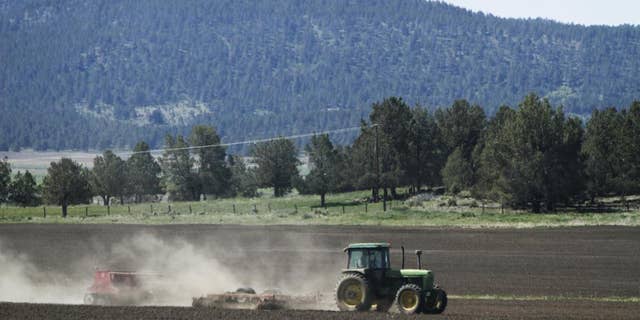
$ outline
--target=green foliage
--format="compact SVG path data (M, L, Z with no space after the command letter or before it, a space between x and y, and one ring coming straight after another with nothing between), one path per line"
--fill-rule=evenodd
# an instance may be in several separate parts
M95 2L83 0L73 2L27 0L5 1L0 14L0 43L4 44L2 52L0 116L0 150L28 147L39 149L100 149L132 146L143 138L152 146L162 146L165 133L188 135L193 123L213 124L226 142L281 134L348 127L367 115L368 104L386 96L401 95L411 104L419 103L432 107L449 105L453 99L464 97L485 107L487 114L494 114L498 105L516 105L527 92L534 91L548 97L553 105L563 104L568 112L585 115L598 106L625 105L640 96L640 58L640 27L634 26L617 27L568 25L542 20L504 19L457 8L442 2L417 0L395 1L250 1L214 1L204 0L160 2L153 0ZM170 108L159 108L182 101L204 104L208 112L191 117ZM355 135L340 135L335 142L341 144L350 143Z
M126 160L127 176L127 194L135 197L136 202L141 201L143 195L154 195L162 192L160 185L160 180L159 176L161 172L160 165L156 162L154 158L148 151L150 150L149 145L142 141L137 143L134 149L134 153Z
M1 204L7 201L9 194L11 179L11 168L10 164L7 160L7 158L3 158L5 159L0 160L0 204Z
M35 180L28 170L23 174L19 172L14 176L13 180L10 185L10 189L9 200L14 203L18 205L23 207L30 206L35 206L39 204L40 200L38 196L38 188Z
M536 213L542 209L553 210L558 202L568 203L577 196L582 189L580 149L583 134L581 124L578 120L565 118L562 109L554 110L546 99L530 94L524 100L515 114L504 111L496 123L503 122L501 128L492 127L491 135L496 134L496 141L486 148L483 157L483 165L490 165L486 170L487 180L492 180L499 194L505 195L515 207L530 207ZM489 164L490 159L495 159L495 164Z
M622 160L622 194L631 194L640 192L640 101L634 101L626 112L621 134L620 153Z
M243 159L238 156L233 156L231 159L231 178L230 182L231 188L231 193L234 195L238 195L244 197L254 197L258 196L258 187L255 169L247 167Z
M309 158L309 165L311 169L305 180L309 192L320 195L321 197L321 206L325 207L325 195L330 192L337 191L337 186L339 158L337 153L327 134L312 136L311 142L304 148Z
M47 171L47 175L43 180L42 187L45 203L59 205L62 207L62 216L67 217L67 208L69 204L90 203L92 195L89 180L90 176L90 172L75 161L63 157L60 161L51 163Z
M408 125L409 129L408 159L406 169L408 180L412 183L413 187L416 191L421 188L423 184L430 186L438 185L441 181L440 172L446 157L446 149L443 143L441 133L433 116L429 113L427 109L418 106L412 109L412 117Z
M90 181L93 193L102 197L105 206L110 204L111 197L116 196L124 196L127 191L127 173L125 161L116 155L112 151L108 150L101 156L94 158Z
M446 164L442 170L442 178L447 191L452 194L456 194L464 190L468 190L473 184L473 174L470 161L464 158L462 148L458 147L448 157Z
M478 166L473 156L473 152L476 148L481 140L486 126L486 117L482 108L477 105L471 105L467 100L456 100L451 107L444 109L438 109L435 114L438 127L441 133L446 150L450 152L458 151L460 153L452 157L453 153L450 154L445 167L442 172L444 181L446 186L454 187L456 189L447 191L454 193L470 188L476 181L477 168Z
M202 190L202 186L197 174L194 169L194 160L190 155L188 148L188 144L182 135L173 136L167 135L165 139L165 148L167 149L160 160L160 164L162 169L162 183L171 200L198 200Z
M231 177L231 172L226 162L226 148L222 146L209 147L194 149L196 157L195 163L197 170L197 177L202 188L201 193L221 196L222 195L228 195L230 191L228 187ZM194 147L201 146L211 146L220 144L220 138L214 128L209 126L198 125L193 127L189 140Z
M273 140L259 143L254 145L250 150L250 154L254 162L257 166L256 175L259 185L274 188L274 197L281 197L291 190L293 178L298 175L297 166L299 162L297 158L296 149L292 141L283 138Z

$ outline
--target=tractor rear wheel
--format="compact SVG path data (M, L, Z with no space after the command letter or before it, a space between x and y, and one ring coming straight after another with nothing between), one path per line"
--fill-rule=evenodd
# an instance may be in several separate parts
M421 312L423 302L422 291L420 287L414 284L405 284L397 290L395 301L398 311L404 314L416 314Z
M443 290L439 288L435 290L434 299L429 301L428 305L424 308L423 312L427 314L440 314L444 312L446 308L447 304L447 293Z
M336 299L337 307L342 311L367 311L371 308L372 302L372 292L368 281L363 275L356 273L346 273L338 282L336 292Z

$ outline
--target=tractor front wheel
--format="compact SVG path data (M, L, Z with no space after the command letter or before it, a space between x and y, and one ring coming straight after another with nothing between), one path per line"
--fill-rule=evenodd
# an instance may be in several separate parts
M447 304L447 295L445 291L439 288L434 290L433 299L428 299L428 305L424 308L423 312L427 314L440 314L444 312L446 308Z
M420 287L414 284L406 284L401 287L397 290L395 301L398 311L404 314L415 314L420 312L422 308L422 291Z
M372 302L372 295L368 281L363 275L356 273L346 273L339 281L336 290L336 299L337 307L342 311L367 311L371 308Z

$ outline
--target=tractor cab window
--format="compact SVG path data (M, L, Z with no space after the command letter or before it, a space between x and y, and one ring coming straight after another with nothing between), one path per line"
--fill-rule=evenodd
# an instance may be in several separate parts
M384 269L389 268L388 249L352 249L349 253L349 261L348 268L353 269L361 269L365 268L374 269Z

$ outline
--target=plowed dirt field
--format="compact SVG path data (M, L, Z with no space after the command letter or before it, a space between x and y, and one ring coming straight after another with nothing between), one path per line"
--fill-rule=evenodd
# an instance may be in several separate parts
M177 276L181 284L174 291L178 293L171 305L188 306L192 296L220 292L243 286L251 286L257 289L279 288L289 292L319 292L331 294L338 274L345 263L343 248L350 242L389 241L396 249L403 245L407 248L407 266L415 265L414 249L424 249L423 263L436 274L436 279L447 291L452 298L443 319L553 319L637 319L640 312L640 227L586 227L539 229L476 229L298 226L165 225L159 226L112 225L0 225L0 301L37 303L0 303L0 319L56 318L61 319L150 319L154 318L177 319L273 319L375 319L389 316L372 313L348 314L325 311L253 311L196 309L180 307L98 307L49 304L54 303L81 304L83 291L91 282L93 268L127 270L152 269ZM400 251L393 250L392 263L396 268L400 260Z

